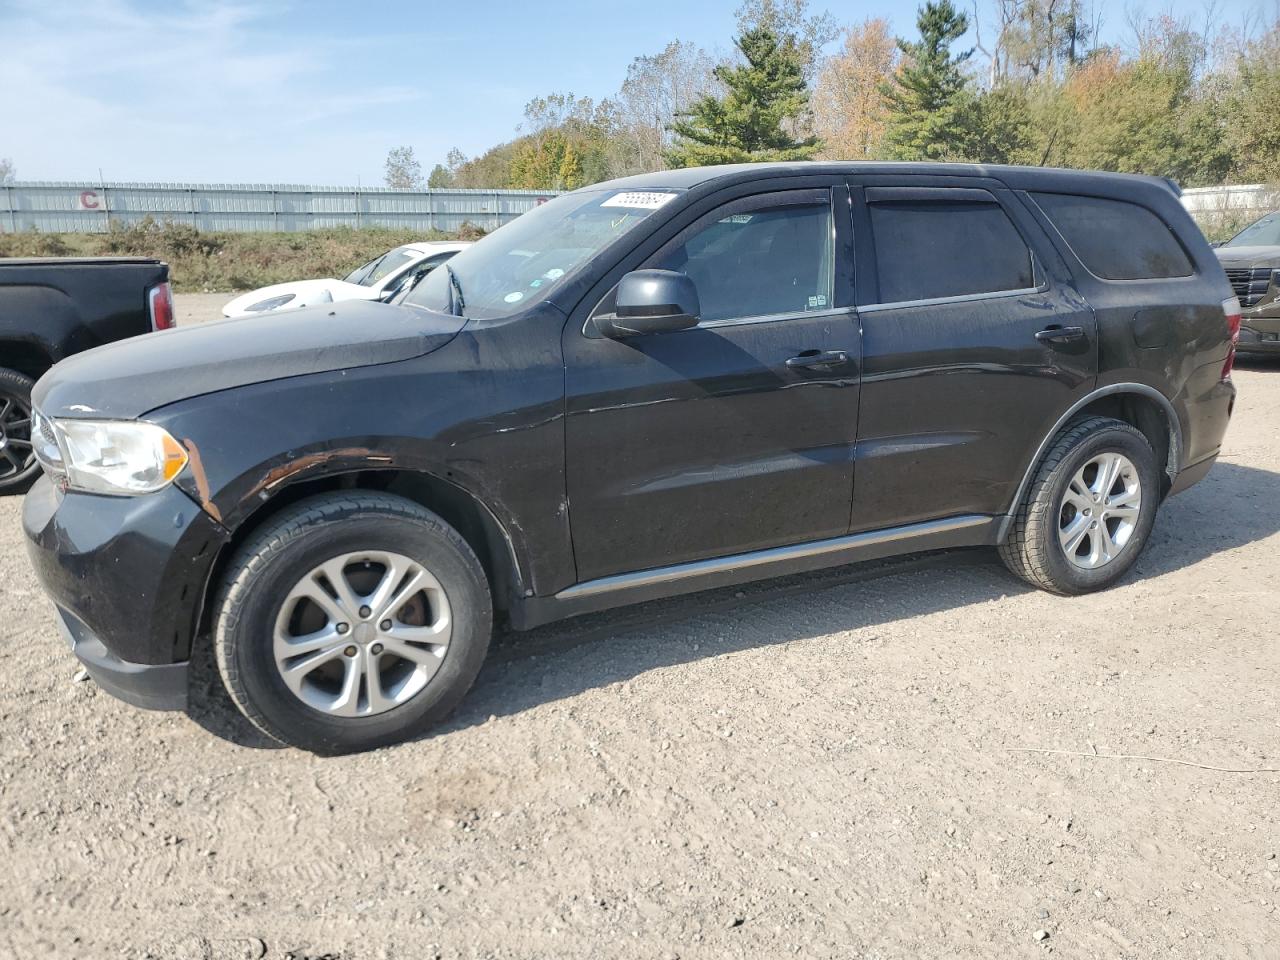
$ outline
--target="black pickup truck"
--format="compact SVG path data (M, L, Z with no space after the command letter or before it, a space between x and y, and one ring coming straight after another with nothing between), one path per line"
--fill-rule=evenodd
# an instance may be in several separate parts
M174 316L167 264L153 259L133 258L0 259L0 495L23 491L40 470L32 451L30 393L36 379L63 358L99 345L173 326Z

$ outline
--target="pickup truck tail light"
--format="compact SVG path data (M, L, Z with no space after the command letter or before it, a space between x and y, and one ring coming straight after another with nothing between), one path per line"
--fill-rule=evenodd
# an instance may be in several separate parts
M172 293L170 283L166 281L151 288L148 295L149 308L153 331L165 330L174 327L174 313Z
M1224 382L1230 379L1236 355L1236 350L1240 335L1242 317L1240 301L1235 296L1223 302L1223 308L1230 339L1227 357L1222 370L1221 378Z

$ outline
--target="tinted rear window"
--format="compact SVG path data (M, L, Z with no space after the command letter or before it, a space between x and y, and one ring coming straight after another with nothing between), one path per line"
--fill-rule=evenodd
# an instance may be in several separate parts
M1060 194L1034 193L1034 198L1087 269L1096 276L1111 280L1155 279L1191 276L1194 272L1190 260L1168 225L1151 211L1134 203L1102 198Z
M885 303L959 296L1024 289L1034 286L1031 253L998 203L927 201L876 202L869 205L879 278L879 301Z

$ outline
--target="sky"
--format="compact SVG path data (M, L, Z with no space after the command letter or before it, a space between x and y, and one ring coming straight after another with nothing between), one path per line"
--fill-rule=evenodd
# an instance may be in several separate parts
M386 152L399 145L412 145L425 173L455 145L470 157L516 135L526 101L556 91L602 99L618 90L632 57L659 52L672 39L691 41L714 52L730 52L738 0L651 0L609 3L598 0L476 0L410 3L262 0L252 3L167 0L0 0L0 156L12 159L20 180L62 180L381 185ZM915 4L877 0L812 2L844 24L884 16L901 36L913 34ZM1272 7L1247 0L1216 0L1216 17L1235 25ZM1146 16L1165 11L1204 20L1205 0L1166 0L1137 7ZM1101 29L1105 40L1120 40L1126 32L1126 8L1113 1Z

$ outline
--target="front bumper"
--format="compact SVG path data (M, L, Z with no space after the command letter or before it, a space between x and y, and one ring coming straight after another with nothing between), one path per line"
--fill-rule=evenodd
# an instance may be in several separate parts
M1259 353L1280 352L1280 302L1273 300L1261 307L1247 308L1242 311L1242 324L1237 348L1239 353Z
M79 660L106 691L130 703L153 709L181 709L186 703L186 664L215 556L228 538L227 532L174 485L154 494L120 498L58 492L47 478L41 478L24 500L23 519L29 554L39 580L54 604L60 622Z

